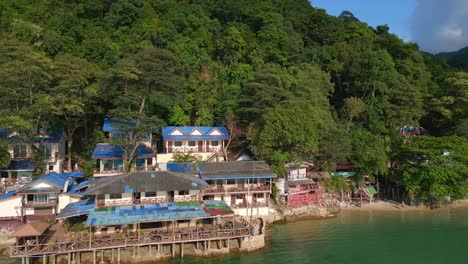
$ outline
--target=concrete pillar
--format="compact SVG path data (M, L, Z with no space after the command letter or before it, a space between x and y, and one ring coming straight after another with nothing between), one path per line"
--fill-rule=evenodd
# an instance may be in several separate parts
M118 248L118 254L117 259L117 263L120 264L120 248Z
M172 249L172 257L175 257L175 244L172 244L171 251Z
M21 260L22 264L25 264L26 259L24 258L26 257L21 257Z
M116 250L112 249L111 262L114 262L115 251Z
M96 264L96 252L94 249L93 254L93 264Z
M78 256L78 258L77 263L80 264L81 264L81 252L77 252Z
M26 264L30 264L30 259L28 255L26 258Z
M71 254L69 251L68 256L68 264L71 264Z
M47 262L46 254L45 256L44 254L42 260L43 264L46 264Z
M183 258L184 252L184 243L181 243L180 245L180 249L181 253L180 251L181 257L182 258Z
M230 250L230 239L227 239L227 246L229 252Z

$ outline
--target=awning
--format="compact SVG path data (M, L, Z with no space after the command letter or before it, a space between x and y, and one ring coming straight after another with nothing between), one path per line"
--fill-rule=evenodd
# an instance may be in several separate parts
M86 215L94 208L94 201L93 197L88 199L79 201L78 202L70 203L63 209L61 211L57 216L56 218L57 220L64 219L77 216Z
M377 192L373 186L367 186L366 188L369 194L373 195L377 194Z
M51 225L45 222L37 221L35 222L28 223L20 226L12 233L11 232L10 237L28 237L39 236L43 234L48 228Z

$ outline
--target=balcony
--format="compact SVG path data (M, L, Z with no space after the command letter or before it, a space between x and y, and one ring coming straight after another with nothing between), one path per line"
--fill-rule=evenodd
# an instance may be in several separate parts
M164 196L154 197L148 197L137 199L130 199L122 200L124 199L108 200L104 200L100 199L95 201L95 207L104 207L127 206L131 206L149 204L156 204L174 202L182 202L195 201L199 201L198 195L177 195L173 198L168 198Z
M270 191L270 186L268 185L256 185L248 187L244 186L229 187L219 186L213 187L215 188L205 190L204 193L205 195L214 194L226 194L247 193L269 193Z
M26 201L24 205L22 205L26 208L40 208L51 207L55 207L57 204L57 200L51 200L47 201Z
M123 168L119 168L117 169L106 169L102 170L98 169L94 169L93 177L110 176L114 176L119 175L123 173Z

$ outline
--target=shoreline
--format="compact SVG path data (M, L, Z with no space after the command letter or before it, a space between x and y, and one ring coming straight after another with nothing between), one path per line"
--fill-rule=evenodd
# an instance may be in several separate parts
M397 202L387 201L380 201L369 204L365 204L361 207L352 207L350 206L346 207L342 207L341 210L345 212L356 212L360 211L364 212L368 211L391 212L427 212L436 211L442 209L449 209L468 208L468 198L463 200L459 200L452 203L435 208L431 208L424 205L415 206L411 206L407 205L403 206Z

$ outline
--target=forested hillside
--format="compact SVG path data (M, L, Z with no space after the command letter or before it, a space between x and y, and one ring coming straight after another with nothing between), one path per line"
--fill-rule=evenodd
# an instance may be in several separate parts
M466 167L468 126L468 73L455 70L437 57L423 54L416 44L406 43L391 33L386 25L372 28L347 13L337 18L313 7L306 0L223 0L178 1L174 0L39 0L0 0L0 109L1 127L33 131L38 128L63 127L68 140L71 159L86 167L95 143L101 140L100 125L105 115L128 120L139 120L161 127L165 125L226 125L237 135L232 145L234 152L245 146L261 159L265 159L279 172L286 161L305 159L321 153L325 160L324 169L332 170L336 159L346 158L356 165L360 175L370 174L420 195L464 197L467 193L466 180L468 176ZM443 149L455 153L436 165L441 169L430 174L406 161L431 154L438 156ZM399 134L403 126L423 126L427 135L411 140L423 142L417 150L403 144L406 139ZM417 189L411 178L415 175L420 178L429 177L428 186ZM421 151L425 146L432 151Z

